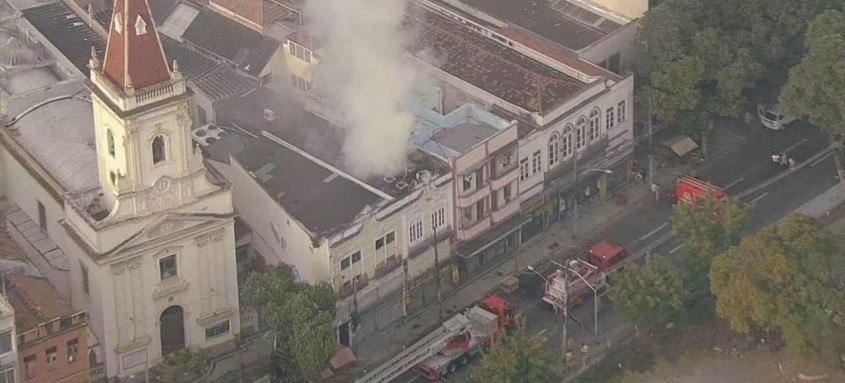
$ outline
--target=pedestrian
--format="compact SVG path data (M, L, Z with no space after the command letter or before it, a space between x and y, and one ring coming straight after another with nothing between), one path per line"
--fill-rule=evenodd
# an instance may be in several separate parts
M780 155L779 155L775 153L771 155L772 161L774 164L778 164L780 161Z
M796 163L795 159L790 157L788 160L789 166L790 169L794 169Z
M652 194L653 192L655 202L658 202L659 200L659 185L656 183L652 183L651 188Z
M780 163L783 167L787 167L788 165L788 158L786 154L787 153L782 153L780 157Z

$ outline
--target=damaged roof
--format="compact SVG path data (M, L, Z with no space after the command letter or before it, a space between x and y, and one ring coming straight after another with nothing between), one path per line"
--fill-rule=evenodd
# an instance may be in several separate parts
M245 170L251 172L256 180L271 198L275 199L285 210L303 224L314 236L327 236L336 230L354 222L355 218L368 206L375 208L382 198L369 190L303 155L301 151L294 150L264 137L249 139L242 151L232 154Z
M204 50L237 64L239 68L254 76L258 76L267 65L272 56L280 46L280 42L272 38L264 36L260 33L215 12L210 10L202 10L182 35L183 39Z
M68 317L76 313L70 303L63 298L56 289L46 278L15 274L8 274L6 278L6 290L9 301L15 309L15 321L16 329L19 334L36 328L41 324L60 318Z
M537 61L471 30L465 26L418 6L407 18L408 22L419 31L419 38L413 53L416 57L503 100L518 106L530 112L544 113L587 88L588 84Z

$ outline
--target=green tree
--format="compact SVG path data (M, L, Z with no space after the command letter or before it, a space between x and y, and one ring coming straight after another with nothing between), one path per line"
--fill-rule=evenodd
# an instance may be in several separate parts
M734 330L745 333L758 329L775 329L781 332L789 350L799 353L826 349L832 345L830 340L834 330L829 310L842 310L843 300L842 293L837 291L831 271L832 258L842 254L827 231L806 216L793 213L780 225L771 225L744 239L741 243L714 259L711 274L711 288L716 300L716 313L727 321Z
M691 294L692 299L696 299L709 294L709 278L712 259L740 241L750 219L751 210L749 206L732 199L717 200L711 196L697 199L694 207L683 203L675 205L671 219L673 232L681 239L683 246L683 267L685 283Z
M327 366L333 355L335 343L335 334L332 322L335 317L335 296L330 286L325 283L310 285L297 279L295 271L289 266L281 264L268 271L250 273L244 287L244 303L257 309L261 312L262 323L275 333L274 371L278 379L285 382L299 382L305 379L315 380Z
M472 381L480 383L530 383L561 382L561 359L545 344L546 340L542 335L526 336L523 326L519 326L516 331L506 335L493 343L488 351L484 352L481 361L472 371Z
M845 132L845 58L845 13L838 11L828 11L817 16L810 25L806 35L807 54L798 65L790 70L788 81L780 96L783 111L788 114L807 118L812 123L824 129L828 134L836 149L836 161L840 180L845 181L845 170L842 165L842 136Z
M672 265L666 257L658 255L648 254L643 265L633 264L613 277L610 282L610 298L613 303L628 320L639 325L654 325L662 323L669 319L682 308L685 296L682 272Z

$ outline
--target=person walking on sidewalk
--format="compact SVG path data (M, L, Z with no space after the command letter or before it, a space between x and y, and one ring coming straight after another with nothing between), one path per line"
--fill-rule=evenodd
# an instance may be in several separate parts
M658 184L656 183L652 183L651 187L651 191L653 194L655 202L659 202L659 190L660 188Z

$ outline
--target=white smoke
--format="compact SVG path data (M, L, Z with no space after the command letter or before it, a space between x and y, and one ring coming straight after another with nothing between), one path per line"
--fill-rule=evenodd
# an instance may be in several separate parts
M305 7L306 25L317 41L320 62L314 75L315 90L329 98L328 103L339 110L347 123L343 150L346 170L359 177L394 174L404 168L408 150L408 139L414 124L414 118L408 107L417 73L405 57L407 49L412 40L412 33L402 25L408 0L308 0Z

